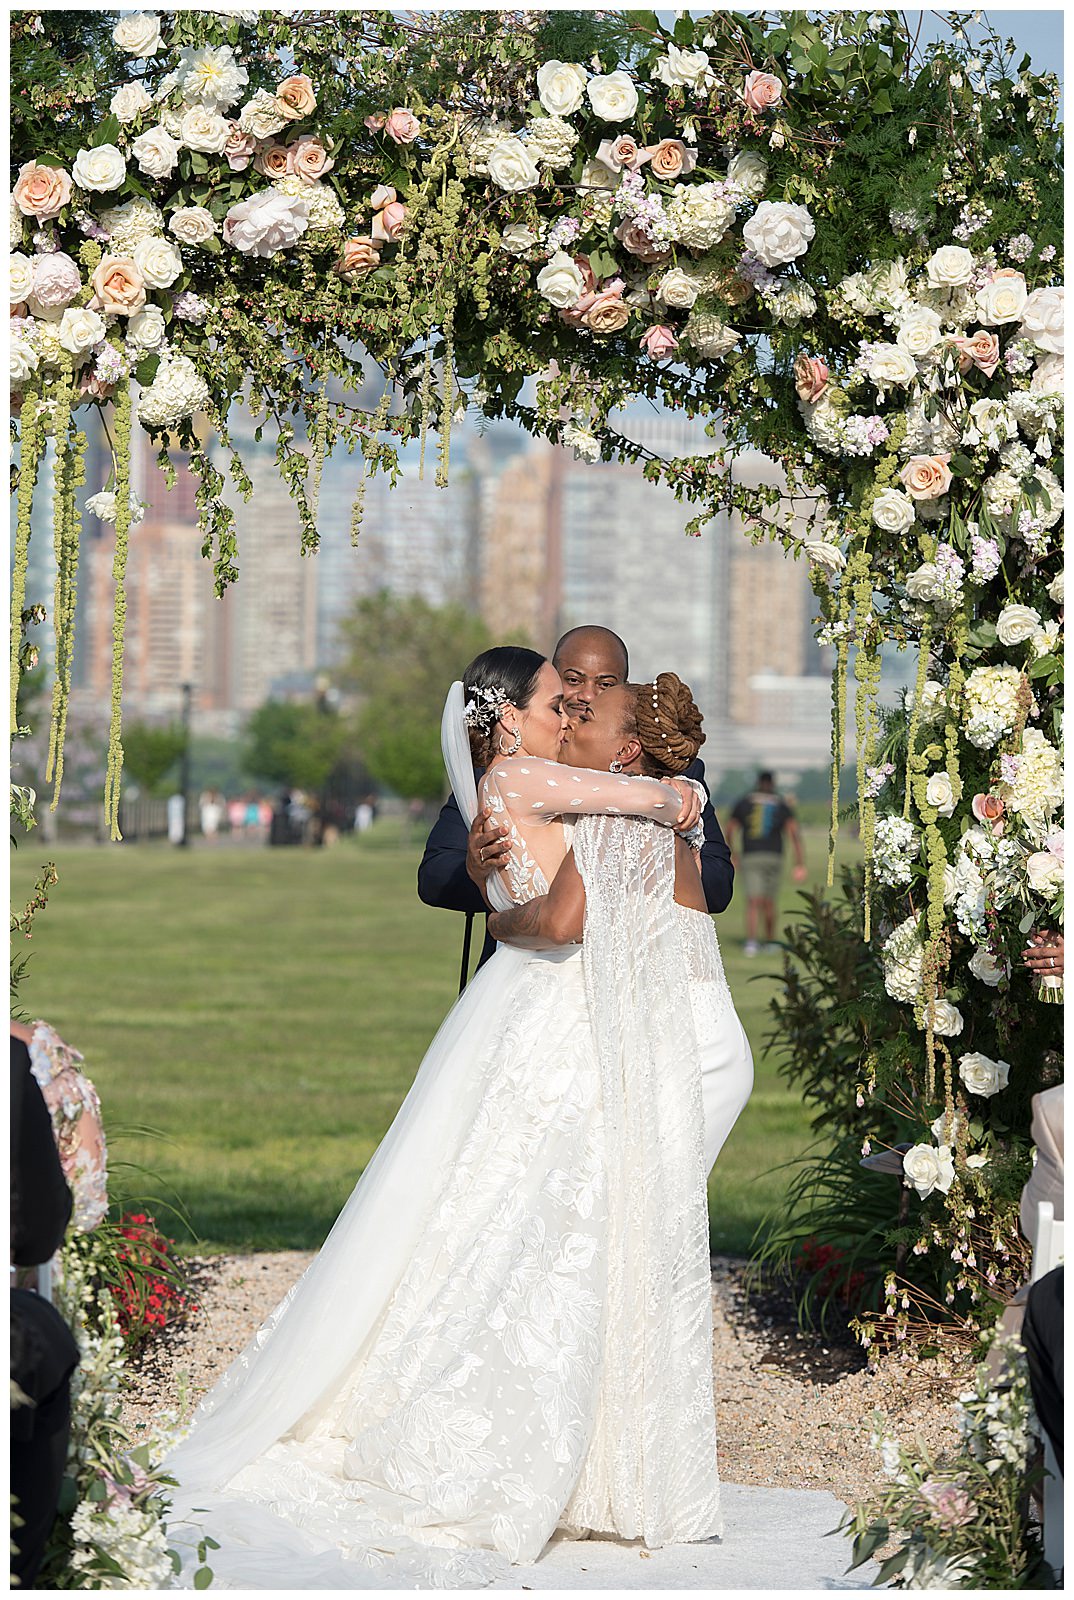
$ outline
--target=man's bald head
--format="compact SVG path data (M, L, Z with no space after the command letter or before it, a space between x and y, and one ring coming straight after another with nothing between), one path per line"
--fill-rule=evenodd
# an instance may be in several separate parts
M571 717L582 716L597 694L608 688L625 683L630 675L627 648L621 638L609 629L593 625L577 627L566 632L556 645L552 661L562 680L564 691L564 708Z

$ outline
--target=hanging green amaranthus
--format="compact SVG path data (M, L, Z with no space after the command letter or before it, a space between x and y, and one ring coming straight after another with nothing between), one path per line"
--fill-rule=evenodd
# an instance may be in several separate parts
M10 636L10 726L13 733L17 725L17 699L21 670L20 653L23 633L22 620L26 594L26 582L33 502L43 435L40 424L40 401L37 389L29 389L24 398L20 418L21 441L17 495L16 528L12 582Z
M121 737L123 666L123 654L126 612L125 580L131 519L130 498L132 406L129 384L121 383L115 392L113 457L114 461L116 528L113 574L115 585L110 726L104 801L106 822L113 840L120 841L119 818L120 780L123 761Z
M58 505L54 531L56 555L56 579L54 621L56 653L49 749L45 780L54 782L51 810L57 807L63 776L63 761L74 652L78 568L81 534L81 516L77 492L85 483L85 456L88 443L87 436L72 421L69 425L69 441L65 450L62 499ZM57 474L59 470L60 453L57 449Z

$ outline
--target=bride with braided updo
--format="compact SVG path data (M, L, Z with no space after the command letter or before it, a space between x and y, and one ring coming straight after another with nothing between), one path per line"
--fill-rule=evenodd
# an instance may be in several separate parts
M609 1534L655 1547L719 1535L701 1069L724 976L695 866L701 793L681 776L704 736L688 690L667 674L646 690L605 690L592 719L569 726L557 671L536 653L509 646L480 655L449 692L442 725L446 765L460 810L471 823L481 800L508 830L508 861L488 882L489 900L510 918L562 899L572 873L585 892L580 945L539 937L498 947L445 1019L396 1118L313 1264L199 1408L192 1431L164 1463L177 1482L169 1534L191 1572L199 1536L217 1540L211 1560L218 1587L476 1587L505 1575L507 1562L534 1561L554 1532Z

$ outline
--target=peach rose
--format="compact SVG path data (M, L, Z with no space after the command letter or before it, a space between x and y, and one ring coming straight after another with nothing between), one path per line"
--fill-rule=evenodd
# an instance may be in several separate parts
M795 360L794 373L797 395L804 403L813 404L819 400L827 388L830 376L829 368L822 358L801 355Z
M229 120L229 134L223 153L232 171L243 171L249 166L257 149L257 142L253 136L243 131L238 122L234 120Z
M310 79L304 75L296 75L281 82L276 91L276 98L280 114L291 120L298 120L311 114L316 108L317 102Z
M998 336L983 329L979 329L969 337L956 338L952 341L960 356L959 362L960 372L965 373L971 366L975 366L987 377L991 377L998 367L1000 358L1000 346Z
M616 279L594 296L583 317L584 325L596 334L609 335L621 331L630 316L630 309L621 298L624 286L623 280Z
M371 231L371 236L374 243L394 242L398 240L405 226L406 208L401 202L392 201L385 204L374 216Z
M55 218L70 199L73 185L71 175L61 168L40 166L32 160L21 167L11 196L23 215L43 221Z
M393 187L386 185L380 185L373 192L370 202L371 208L376 211L397 200L397 192Z
M102 401L110 399L113 395L117 385L103 382L96 376L92 368L86 366L79 375L80 393L95 401Z
M748 107L755 112L761 112L780 103L782 96L782 82L774 75L755 70L748 74L743 87L743 97Z
M253 163L255 171L272 180L281 178L294 172L292 148L276 142L267 142L258 150Z
M88 305L91 310L128 316L141 309L146 304L146 291L144 279L131 258L105 255L93 273L90 281L94 294Z
M727 274L720 279L717 286L717 292L722 300L728 305L733 307L741 304L750 298L754 291L751 283L732 272Z
M670 259L670 249L655 245L645 230L630 218L624 218L615 231L615 236L631 254L644 263L649 264L658 264Z
M634 171L649 160L649 152L638 146L636 140L628 134L622 134L616 137L603 140L599 146L596 159L615 172L625 169Z
M316 182L334 167L334 162L320 137L315 135L302 135L291 147L291 170L308 182Z
M659 361L667 359L677 347L678 341L671 328L665 325L654 325L649 328L639 341L640 347L645 350L652 360Z
M989 826L996 835L1002 834L1005 827L1004 817L1005 807L1003 799L997 795L978 793L972 800L971 809L974 816L978 821Z
M696 164L697 158L697 151L689 148L679 139L665 138L657 146L648 148L644 153L650 158L652 174L663 180L673 181L690 173Z
M406 108L396 107L387 117L383 125L384 132L397 144L410 144L415 140L420 132L420 124L416 116Z
M366 236L349 239L344 243L341 256L332 269L347 282L351 282L365 276L376 268L380 262L380 255L374 246L371 237Z
M950 453L932 456L924 455L912 455L898 477L912 498L916 500L931 500L947 492L953 479L948 465Z

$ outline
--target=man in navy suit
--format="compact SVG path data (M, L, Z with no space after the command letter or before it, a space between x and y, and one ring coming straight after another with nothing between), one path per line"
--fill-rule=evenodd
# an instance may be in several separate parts
M463 960L462 985L467 977L470 929L474 914L489 914L481 887L507 854L506 830L481 812L469 831L452 795L443 807L429 837L418 871L418 897L427 904L465 913L468 920ZM628 652L624 643L615 633L601 626L584 626L570 630L559 641L551 658L563 681L565 711L573 718L583 718L598 693L629 680ZM732 898L734 873L730 851L710 802L702 812L705 840L701 853L702 886L710 913L725 911ZM704 763L697 759L683 776L704 782ZM494 952L495 943L486 933L479 966Z

